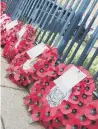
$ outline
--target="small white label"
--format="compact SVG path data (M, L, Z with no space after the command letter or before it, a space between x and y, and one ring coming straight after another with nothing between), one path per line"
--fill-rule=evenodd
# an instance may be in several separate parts
M22 39L18 39L18 41L15 45L15 48L17 48L21 40Z
M35 59L31 59L26 61L23 66L23 69L26 70L30 69L38 60L36 57Z
M4 13L1 17L0 15L1 18L5 17L9 17L5 14Z
M31 57L30 58L34 59L35 58L44 52L44 50L48 49L48 48L44 43L40 43L42 44L39 44L28 51L27 50L27 54Z
M57 106L63 101L66 96L67 95L63 93L59 88L60 87L54 86L51 90L49 94L47 95L46 99L47 99L50 106L53 107Z
M4 17L0 19L0 23L3 23L6 18L7 20L7 17Z
M15 48L17 48L20 42L22 37L26 30L26 25L24 25L20 31L18 33L19 38L17 44L16 42Z
M15 20L6 25L6 27L7 31L11 29L19 23L17 22L19 21Z
M64 93L61 91L59 87L55 86L51 89L51 90L49 94L47 95L46 99L47 99L50 106L50 107L54 107L60 105L63 100L66 100L67 101L69 97L72 92L72 90L67 91L69 92Z
M24 25L21 30L20 30L18 34L19 36L19 38L21 38L25 32L26 30L27 25Z
M52 88L49 94L48 93L46 100L47 98L48 102L52 108L53 107L57 106L64 100L68 100L69 97L72 92L72 88L86 77L87 75L85 74L76 67L74 66L73 66L68 70L61 76L57 79L55 80L54 81L56 85Z
M10 23L10 20L9 20L4 24L3 29L6 29L6 25Z

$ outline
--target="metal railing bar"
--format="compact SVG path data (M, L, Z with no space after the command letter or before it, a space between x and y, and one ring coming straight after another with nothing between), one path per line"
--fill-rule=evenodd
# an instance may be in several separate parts
M97 25L96 29L93 34L90 40L87 44L82 53L76 64L78 65L82 65L87 55L89 54L90 50L88 51L90 44L93 43L93 46L98 38L98 27ZM87 52L88 52L88 53L87 54Z
M19 19L22 19L23 21L23 16L25 15L26 11L27 10L29 5L30 5L31 0L30 0L26 1L26 2L25 6L22 11Z
M89 9L88 13L86 15L80 27L79 28L75 35L73 38L72 42L70 43L70 46L68 48L65 54L64 54L64 56L62 57L62 61L64 61L66 58L72 47L72 48L77 38L79 36L82 30L84 25L85 25L85 23L87 22L88 18L90 15L96 4L94 4L94 6L93 6ZM92 23L94 22L97 16L97 12L94 17L93 16ZM90 25L85 34L85 36L86 36L87 33L88 33L92 24ZM85 38L85 37L84 38Z
M98 70L93 77L95 81L96 79L97 81L98 75Z
M67 45L67 44L74 32L76 28L77 28L80 21L82 17L84 12L85 12L87 6L88 6L90 2L87 0L84 2L83 0L82 2L74 17L71 21L72 25L71 23L65 34L63 39L59 42L62 42L60 43L58 48L58 52L60 56L62 55L63 51ZM61 33L58 37L57 42L56 40L54 46L58 45L57 44L58 39L59 40L61 34L63 34L64 30L64 27L66 28L69 22L70 17L67 22L64 26L62 32ZM75 11L77 8L77 3L79 5L77 1L75 8L76 9L72 12L71 16L73 16L75 12ZM86 3L86 7L85 6Z
M40 0L35 0L29 12L28 13L27 17L31 17L29 16L34 15L34 11L36 10L38 5L40 2ZM29 23L29 19L28 22L26 23Z
M35 24L37 24L37 28L36 26L37 29L40 24L39 21L44 18L43 14L44 16L43 11L44 9L46 11L48 7L49 6L49 2L47 0L45 1L42 0L42 3L41 4L43 5L40 6L41 10L38 16L35 21ZM32 22L30 23L33 23L33 19ZM47 5L48 3L48 6ZM42 9L41 7L42 6ZM45 12L44 11L44 13L45 13Z
M52 22L59 8L61 3L62 3L63 0L61 0L59 4L55 10L54 12L54 16L53 14L48 24L45 28L45 30L41 37L39 41L39 44L41 42L44 36L47 31L48 25L50 25ZM48 14L46 20L45 18L46 22L45 23L47 22L48 18L51 14L52 11L52 7L50 11ZM45 24L44 23L42 27L44 28ZM55 3L54 6L52 6L54 9Z
M61 37L65 31L65 30L70 22L70 21L75 14L75 11L79 5L81 0L78 0L73 9L71 13L63 27L59 35L54 43L54 46L57 46L57 44L60 40Z
M50 13L56 4L57 0L55 0L52 6L52 7L49 12L45 20L44 21L44 22L40 28L40 30L37 35L36 38L37 40L39 36L40 35L43 28L47 21L47 17L48 18ZM51 2L50 2L47 7L46 12L44 12L43 17L44 17L51 4ZM41 24L43 19L41 19L39 25Z
M72 6L74 2L74 0L71 1L68 11L67 9L66 12L61 21L61 24L63 20L64 21L68 14L70 10L70 9ZM51 41L50 46L53 41L56 35L55 33L50 41L50 43ZM56 31L58 27L58 31L59 29L60 23L57 28L56 27ZM51 24L52 20L51 22L51 18L50 21L48 25ZM48 27L47 25L47 27L46 30ZM52 19L53 19L53 18L52 17ZM44 33L43 34L44 36Z
M88 63L86 67L86 69L89 69L91 66L96 57L97 55L98 57L98 48L97 48L94 53L92 57Z
M59 21L63 16L63 14L67 6L70 1L68 0L66 0L66 1L60 13L59 14L59 15L56 20L56 21L52 27L52 30L55 30L57 26L57 22L59 22ZM50 37L52 36L52 32L50 32L47 37L45 41L46 42L48 42Z

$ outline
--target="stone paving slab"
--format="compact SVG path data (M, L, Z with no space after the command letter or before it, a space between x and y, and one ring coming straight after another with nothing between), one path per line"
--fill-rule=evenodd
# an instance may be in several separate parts
M0 121L0 128L3 129L3 126L1 120Z
M1 73L1 78L0 76L1 80L0 85L4 86L5 87L13 88L23 90L25 90L25 88L19 87L15 84L8 79L10 78L6 78L7 73L6 70L8 66L8 64L3 62L1 62L1 68L2 66Z
M28 93L25 91L21 91L9 88L7 88L1 87L1 99L2 97L1 106L1 113L4 123L5 129L45 129L42 126L37 123L35 123L29 124L29 121L30 117L27 112L23 103L23 97L25 97Z
M1 62L7 63L8 65L8 63L1 55Z

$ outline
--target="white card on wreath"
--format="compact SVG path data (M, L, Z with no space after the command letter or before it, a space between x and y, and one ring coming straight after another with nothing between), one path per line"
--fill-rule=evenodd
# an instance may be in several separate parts
M0 17L8 17L7 14L4 14Z
M26 70L27 70L33 66L38 60L37 58L33 58L35 59L30 59L26 61L23 65L23 69Z
M1 19L5 17L7 17L7 15L6 14L2 14L4 15L0 16Z
M20 31L18 32L19 38L21 38L25 32L26 30L27 25L28 24L24 25Z
M27 51L27 53L30 57L31 58L35 58L41 54L47 49L49 48L43 43L37 45L31 49Z
M20 31L18 33L19 38L17 44L16 42L15 48L17 48L20 42L22 37L24 34L26 30L26 26L28 25L24 25Z
M66 93L66 91L69 91L71 89L77 84L84 79L87 75L80 70L75 66L72 66L71 68L67 70L64 74L55 80L54 81L57 86L61 89L61 91Z
M19 23L17 22L19 21L15 20L6 25L6 27L7 31L11 29Z
M21 40L21 39L20 37L15 45L15 48L17 48Z
M0 24L4 22L5 19L7 19L7 17L4 17L0 19Z
M78 67L72 66L71 68L66 71L63 75L58 78L59 79L54 80L55 85L56 84L50 91L46 98L51 107L54 107L60 105L63 100L66 100L67 101L69 97L72 92L72 88L86 77L87 75L77 68Z

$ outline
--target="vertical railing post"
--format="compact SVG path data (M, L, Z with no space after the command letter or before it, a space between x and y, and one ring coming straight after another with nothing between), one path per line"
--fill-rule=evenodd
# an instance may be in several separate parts
M87 44L82 53L77 63L77 65L82 65L87 55L88 55L90 51L89 47L90 49L90 44L93 43L93 46L98 38L98 25L90 40ZM88 50L89 50L89 51L88 52Z

